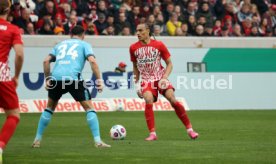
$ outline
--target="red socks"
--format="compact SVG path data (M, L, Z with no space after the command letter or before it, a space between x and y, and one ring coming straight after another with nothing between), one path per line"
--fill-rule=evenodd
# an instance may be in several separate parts
M155 124L154 115L153 108L153 104L146 104L145 109L145 116L147 124L148 130L151 132L155 132Z
M192 128L192 126L189 119L187 114L185 110L183 105L179 102L175 102L177 103L173 104L173 106L178 117L182 122L185 126L186 128L187 129Z
M4 149L3 148L5 147L12 136L16 128L19 121L19 118L15 116L8 116L2 128L0 135L0 148Z

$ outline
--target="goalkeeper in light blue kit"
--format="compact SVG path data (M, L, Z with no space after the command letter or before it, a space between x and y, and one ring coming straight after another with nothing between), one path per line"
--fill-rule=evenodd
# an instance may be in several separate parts
M95 145L97 148L101 148L112 147L101 140L98 120L97 115L92 106L91 100L91 96L86 86L85 81L81 77L81 73L84 66L86 59L90 64L92 70L96 77L96 82L98 91L102 93L103 85L101 78L101 74L98 66L91 46L87 42L83 41L85 32L82 26L75 26L71 31L71 39L66 40L61 42L55 46L50 54L46 58L44 61L44 71L46 86L47 91L48 89L48 100L47 107L41 115L38 126L35 139L32 145L33 148L37 148L41 146L40 145L43 133L45 129L48 125L54 112L59 100L63 94L69 92L76 101L79 101L82 106L86 112L86 119L93 136L94 136ZM55 61L55 65L52 72L50 74L50 63Z

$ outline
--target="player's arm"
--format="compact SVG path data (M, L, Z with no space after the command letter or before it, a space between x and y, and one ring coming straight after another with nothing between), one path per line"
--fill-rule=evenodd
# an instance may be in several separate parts
M24 59L24 55L23 46L22 44L17 44L13 45L13 46L15 53L15 73L13 79L15 82L17 88L18 85L18 80L22 67Z
M168 78L172 71L173 67L173 65L170 57L165 60L166 65L165 72L162 78L164 79L168 79Z
M50 54L44 59L43 64L44 74L46 86L45 87L46 91L47 90L49 89L51 85L50 82L51 78L50 77L50 63L55 61L55 57L52 55Z
M48 55L44 60L43 63L44 75L46 80L51 80L49 79L48 78L50 75L50 63L54 61L55 59L56 58L52 55Z
M133 78L135 85L138 81L139 82L140 77L140 73L137 67L137 62L133 62L133 70L134 80Z
M101 77L101 71L100 73L99 67L94 56L92 55L90 56L88 56L87 60L89 61L91 68L91 69L95 75L96 77L96 82L97 88L99 92L102 92L103 88L103 83Z
M138 97L143 98L142 92L141 90L141 86L139 81L140 77L140 73L137 67L137 62L133 62L133 72L134 78L133 78L135 85L136 92L138 96Z

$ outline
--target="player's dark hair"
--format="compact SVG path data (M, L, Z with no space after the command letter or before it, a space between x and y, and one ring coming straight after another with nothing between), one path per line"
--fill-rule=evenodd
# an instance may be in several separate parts
M79 25L76 25L76 26L72 28L71 33L71 35L74 35L81 36L85 31L83 27Z
M146 29L149 29L150 33L149 31L149 36L152 37L156 40L155 36L153 32L153 26L150 25L146 23L145 24Z
M1 0L0 3L0 15L4 15L8 13L11 6L11 4L10 0Z

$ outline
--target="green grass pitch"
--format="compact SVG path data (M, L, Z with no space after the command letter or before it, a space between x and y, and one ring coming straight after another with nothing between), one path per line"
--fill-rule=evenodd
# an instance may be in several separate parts
M155 112L156 126L159 140L154 142L147 142L143 139L148 135L143 112L120 112L98 113L100 124L102 137L105 142L111 144L113 148L107 149L95 149L93 141L85 117L85 113L55 113L53 118L44 135L41 148L35 149L31 148L40 114L22 114L20 124L14 136L5 150L3 156L4 160L4 164L51 164L68 163L72 164L79 163L99 164L103 163L112 164L116 163L125 164L137 163L146 164L159 164L163 163L176 164L196 163L211 164L221 164L254 163L258 164L263 163L276 163L276 110L251 110L237 111L230 110L226 111L189 111L188 113L195 129L199 132L200 136L197 140L190 140L187 135L182 124L178 119L174 112ZM114 141L109 138L109 129L116 124L121 124L127 128L127 136L126 140ZM0 115L0 125L2 125L4 120L4 115Z

